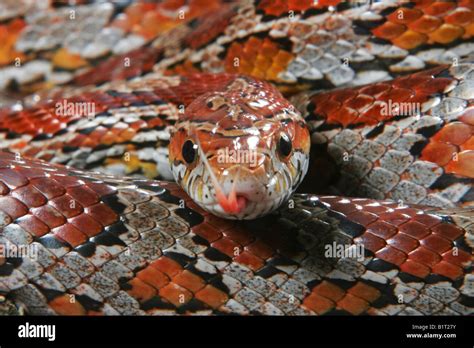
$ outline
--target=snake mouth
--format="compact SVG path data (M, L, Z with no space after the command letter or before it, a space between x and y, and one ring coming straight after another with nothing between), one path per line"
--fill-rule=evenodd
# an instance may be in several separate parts
M248 204L248 199L244 195L238 194L234 191L230 191L232 192L227 196L221 192L217 194L217 201L218 203L226 213L233 214L238 214L242 212L246 208Z

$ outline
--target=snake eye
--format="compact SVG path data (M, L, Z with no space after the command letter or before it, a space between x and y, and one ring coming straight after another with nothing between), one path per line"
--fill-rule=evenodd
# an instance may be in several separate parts
M278 150L283 157L285 157L289 156L292 150L292 144L291 140L287 134L285 133L281 133L280 138L278 145Z
M183 145L182 150L182 156L185 161L189 164L193 163L196 158L197 150L196 152L197 146L190 140L186 140Z

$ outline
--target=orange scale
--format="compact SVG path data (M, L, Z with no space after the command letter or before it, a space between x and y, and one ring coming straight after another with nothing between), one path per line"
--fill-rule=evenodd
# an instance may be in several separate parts
M159 290L159 295L167 300L177 307L184 305L191 300L193 296L191 292L182 287L178 285L173 283L169 283L169 284Z
M387 244L403 252L408 253L412 251L418 247L419 243L416 239L412 238L407 235L403 233L398 233L392 238L388 240L387 239Z
M156 295L156 290L151 286L144 282L138 278L134 278L127 282L127 285L131 288L127 290L128 294L139 301L140 302L144 302L150 299Z
M353 287L348 290L348 294L349 293L360 298L369 302L373 302L374 301L378 298L380 297L381 293L379 290L373 287L362 282L357 282Z
M429 80L422 84L417 87L416 88L417 93L432 94L443 92L444 92L445 88L453 83L454 83L454 79L448 78L435 78Z
M144 13L145 11L146 13L146 4L144 3L134 3L127 7L128 8L124 11L128 16L130 22L134 24L136 24L140 22Z
M260 68L254 68L250 74L252 76L259 79L268 79L267 75L265 70L261 70Z
M369 303L368 302L353 295L349 294L347 294L342 300L337 303L337 307L342 309L352 314L353 315L357 315L361 314L366 311L369 307Z
M265 56L270 57L274 57L279 51L278 46L277 46L272 42L269 40L264 40L260 48L260 53Z
M267 79L267 80L276 81L280 81L279 75L282 70L281 67L273 67L273 64L272 67L268 69L266 73Z
M446 23L461 26L465 26L473 22L474 20L474 13L472 10L465 8L457 8L457 9L445 17L444 19Z
M94 148L100 144L100 142L94 139L88 138L86 138L80 145L81 147Z
M442 24L438 29L434 31L429 34L429 38L430 42L433 42L442 44L446 44L452 42L457 39L464 35L465 31L463 27L450 24Z
M187 270L184 270L184 271L180 273L172 279L172 281L182 287L187 289L193 293L195 293L201 289L206 285L205 281L200 277L193 273Z
M474 132L474 127L465 124L461 122L452 122L443 127L437 134L432 138L437 141L455 145L460 145L464 143L469 140Z
M474 136L471 136L468 140L461 145L460 148L462 152L469 150L474 150Z
M126 141L130 140L136 135L136 131L134 129L128 128L121 132L119 136L122 140L122 141Z
M314 0L289 0L288 2L288 6L289 10L300 11L305 11L309 9L314 6L315 2ZM326 0L325 2L325 6L336 6L342 0L331 0L333 1Z
M411 97L406 100L407 103L411 103L411 105L416 105L417 103L422 104L429 100L429 99L431 96L430 94L426 94L420 91L416 91L416 94L411 96Z
M470 38L474 36L474 23L472 23L464 27L465 32L463 36L463 38Z
M382 249L381 249L375 253L375 256L385 261L393 264L399 266L405 262L407 258L407 255L402 251L393 247L387 245L387 246Z
M148 122L147 126L151 128L156 127L160 127L165 125L165 122L161 119L158 117L157 117L148 121ZM117 129L117 131L122 131L122 129ZM111 130L115 130L115 128L114 128Z
M345 127L355 122L359 115L359 113L355 110L347 108L340 108L339 110L333 113L329 114L328 121L328 123L332 123L339 124L343 125Z
M49 227L40 220L34 216L32 215L27 215L17 220L17 224L30 234L37 237L40 237L46 234L50 231Z
M240 254L242 247L241 245L228 238L224 237L211 244L212 247L232 258L238 254Z
M457 5L453 2L441 1L437 1L432 4L432 5L425 8L424 12L430 15L436 16L440 16L444 14L449 11L453 10Z
M303 306L313 311L318 314L323 314L327 312L335 307L335 303L332 301L322 296L312 293L312 294L305 298L303 302Z
M404 33L393 40L392 41L393 44L401 48L408 50L413 49L427 42L428 38L425 34L420 33L410 30L408 30L404 32Z
M43 129L43 132L47 134L54 134L58 132L63 128L61 124L62 123L56 122L50 124Z
M173 260L165 256L163 256L158 259L150 264L150 266L165 274L170 278L172 278L182 271L182 268L180 264Z
M468 253L460 249L455 252L453 251L455 250L450 250L446 252L442 255L444 261L461 267L465 267L469 265L472 261L472 256Z
M432 32L438 28L443 24L443 21L437 17L433 16L425 15L415 21L408 24L408 28L409 28L414 31L425 34Z
M90 188L101 197L108 195L114 194L117 191L115 187L108 185L104 183L88 182L87 181L87 186Z
M422 279L428 276L431 272L430 268L427 266L423 264L409 259L404 262L400 267L401 271L415 276Z
M98 203L89 207L85 208L86 213L94 219L99 222L104 226L108 226L117 221L118 217L116 213L110 208L106 205L102 203Z
M264 261L260 258L246 251L245 251L241 253L234 259L234 261L239 263L245 265L254 271L258 271L260 269L264 266Z
M323 297L332 301L336 302L342 299L346 293L343 289L327 280L323 280L322 282L313 288L312 293Z
M441 254L447 251L452 249L451 241L447 239L442 237L438 234L430 234L430 235L420 241L420 244L426 248L431 250L438 254Z
M432 268L432 272L435 274L438 274L449 278L453 280L454 280L458 279L462 277L464 273L461 267L452 264L445 261L441 261Z
M69 220L70 223L79 230L89 237L92 237L98 234L102 231L102 225L88 215L86 214L81 214Z
M90 133L88 137L93 140L98 141L108 132L108 129L102 126L99 126Z
M341 90L330 93L331 97L332 100L342 104L347 101L356 96L357 96L358 92L354 90L350 89L343 89Z
M328 99L327 100L320 103L316 105L316 110L318 114L325 115L329 115L332 113L336 112L341 108L341 104L332 100Z
M436 264L441 260L441 256L434 252L421 246L420 247L414 250L410 253L408 255L408 259L415 262L420 263L428 267L432 267Z
M61 48L55 52L51 60L54 67L69 70L75 70L79 68L87 66L88 62L82 58L80 54L75 54L70 52L65 48Z
M366 231L363 235L354 239L354 243L363 245L367 250L369 250L374 253L381 249L385 247L386 243L384 239L378 237L371 233L367 232Z
M378 84L371 85L364 87L359 90L360 93L372 96L375 98L379 95L386 91L391 89L392 87L390 84L386 83L376 83Z
M370 119L379 121L386 117L381 113L384 108L382 104L383 103L374 103L373 105L369 107L366 111L361 114L362 117Z
M392 88L389 92L385 92L388 98L387 101L390 100L394 103L400 103L405 101L409 98L415 95L415 93L413 90L404 88ZM382 100L383 96L382 94L381 96L377 99Z
M112 145L113 144L118 143L119 136L110 131L106 133L101 139L102 144L108 145Z
M68 146L74 147L78 146L82 146L81 145L87 137L86 135L82 134L76 134L72 140L65 144Z
M392 22L402 24L407 24L414 21L420 17L421 17L423 13L421 10L417 9L412 9L404 7L401 7L387 16L387 19Z
M470 178L474 178L474 150L467 150L461 152L457 154L457 159L458 160L454 159L446 165L445 170L449 173L451 173L459 175Z
M430 142L423 150L420 159L432 162L437 164L441 166L445 166L451 161L457 152L457 148L453 145L448 144L444 143L434 142Z
M32 126L32 124L27 121L21 121L17 123L13 125L12 124L11 130L19 134L26 134L35 135L38 133L38 129Z
M70 294L63 294L51 300L48 304L58 315L85 315L86 311L84 307L77 301L71 301L71 297Z
M319 94L315 94L311 99L311 101L317 108L319 104L329 99L328 93L317 93Z
M251 52L258 52L263 45L264 43L270 46L273 46L271 40L268 39L262 40L254 36L252 36L246 41L244 51Z
M417 8L424 8L431 5L435 0L419 0L414 3L416 9Z
M168 284L170 280L169 279L166 275L157 269L151 266L149 266L144 269L138 272L137 274L137 278L150 285L156 289L159 289L163 287Z
M256 66L263 71L267 71L268 68L272 65L272 61L271 59L267 57L262 55L258 55L255 61Z
M407 30L406 26L402 24L394 23L388 21L386 22L380 26L372 30L372 33L377 37L387 40L391 40L401 35Z
M359 94L353 98L347 101L346 101L345 105L350 108L360 110L367 107L374 102L375 99L371 96L364 94Z
M36 207L41 206L47 203L46 197L38 191L35 187L31 185L27 185L16 189L12 192L12 196L17 199L28 207Z
M66 194L59 197L52 199L48 203L62 213L65 217L70 218L78 215L82 213L83 209L82 205L76 201L70 196L70 195Z
M377 219L377 215L372 213L357 210L349 214L348 214L347 218L352 221L364 226L365 227L370 224L376 221Z
M88 240L88 237L72 225L67 223L67 224L61 226L56 228L52 231L56 237L64 241L74 248L84 243Z
M274 62L277 66L286 68L286 67L290 61L294 58L294 55L291 53L283 50L279 50L277 54L274 59Z
M196 299L206 304L212 308L217 308L224 304L228 299L228 297L226 293L210 285L206 285L206 287L199 291L196 295Z

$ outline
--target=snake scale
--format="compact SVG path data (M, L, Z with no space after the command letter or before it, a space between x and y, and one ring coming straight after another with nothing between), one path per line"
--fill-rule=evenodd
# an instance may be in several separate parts
M0 111L0 274L1 314L65 315L258 314L271 315L471 315L474 311L474 280L472 258L474 239L474 120L473 1L388 1L376 2L327 0L311 1L184 1L101 3L80 2L72 8L58 1L5 1L0 4L0 85L5 106ZM256 151L253 163L221 163L217 156L221 149ZM28 246L35 255L12 256L5 252Z

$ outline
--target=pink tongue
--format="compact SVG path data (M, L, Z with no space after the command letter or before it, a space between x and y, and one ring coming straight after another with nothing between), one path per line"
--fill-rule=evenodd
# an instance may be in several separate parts
M237 200L238 212L240 212L245 209L245 208L247 204L247 199L245 197L237 195Z
M225 212L232 214L237 214L243 210L246 206L247 202L247 200L244 196L236 195L232 198L232 194L227 197L226 196L222 194L223 195L218 195L218 202L221 206Z

